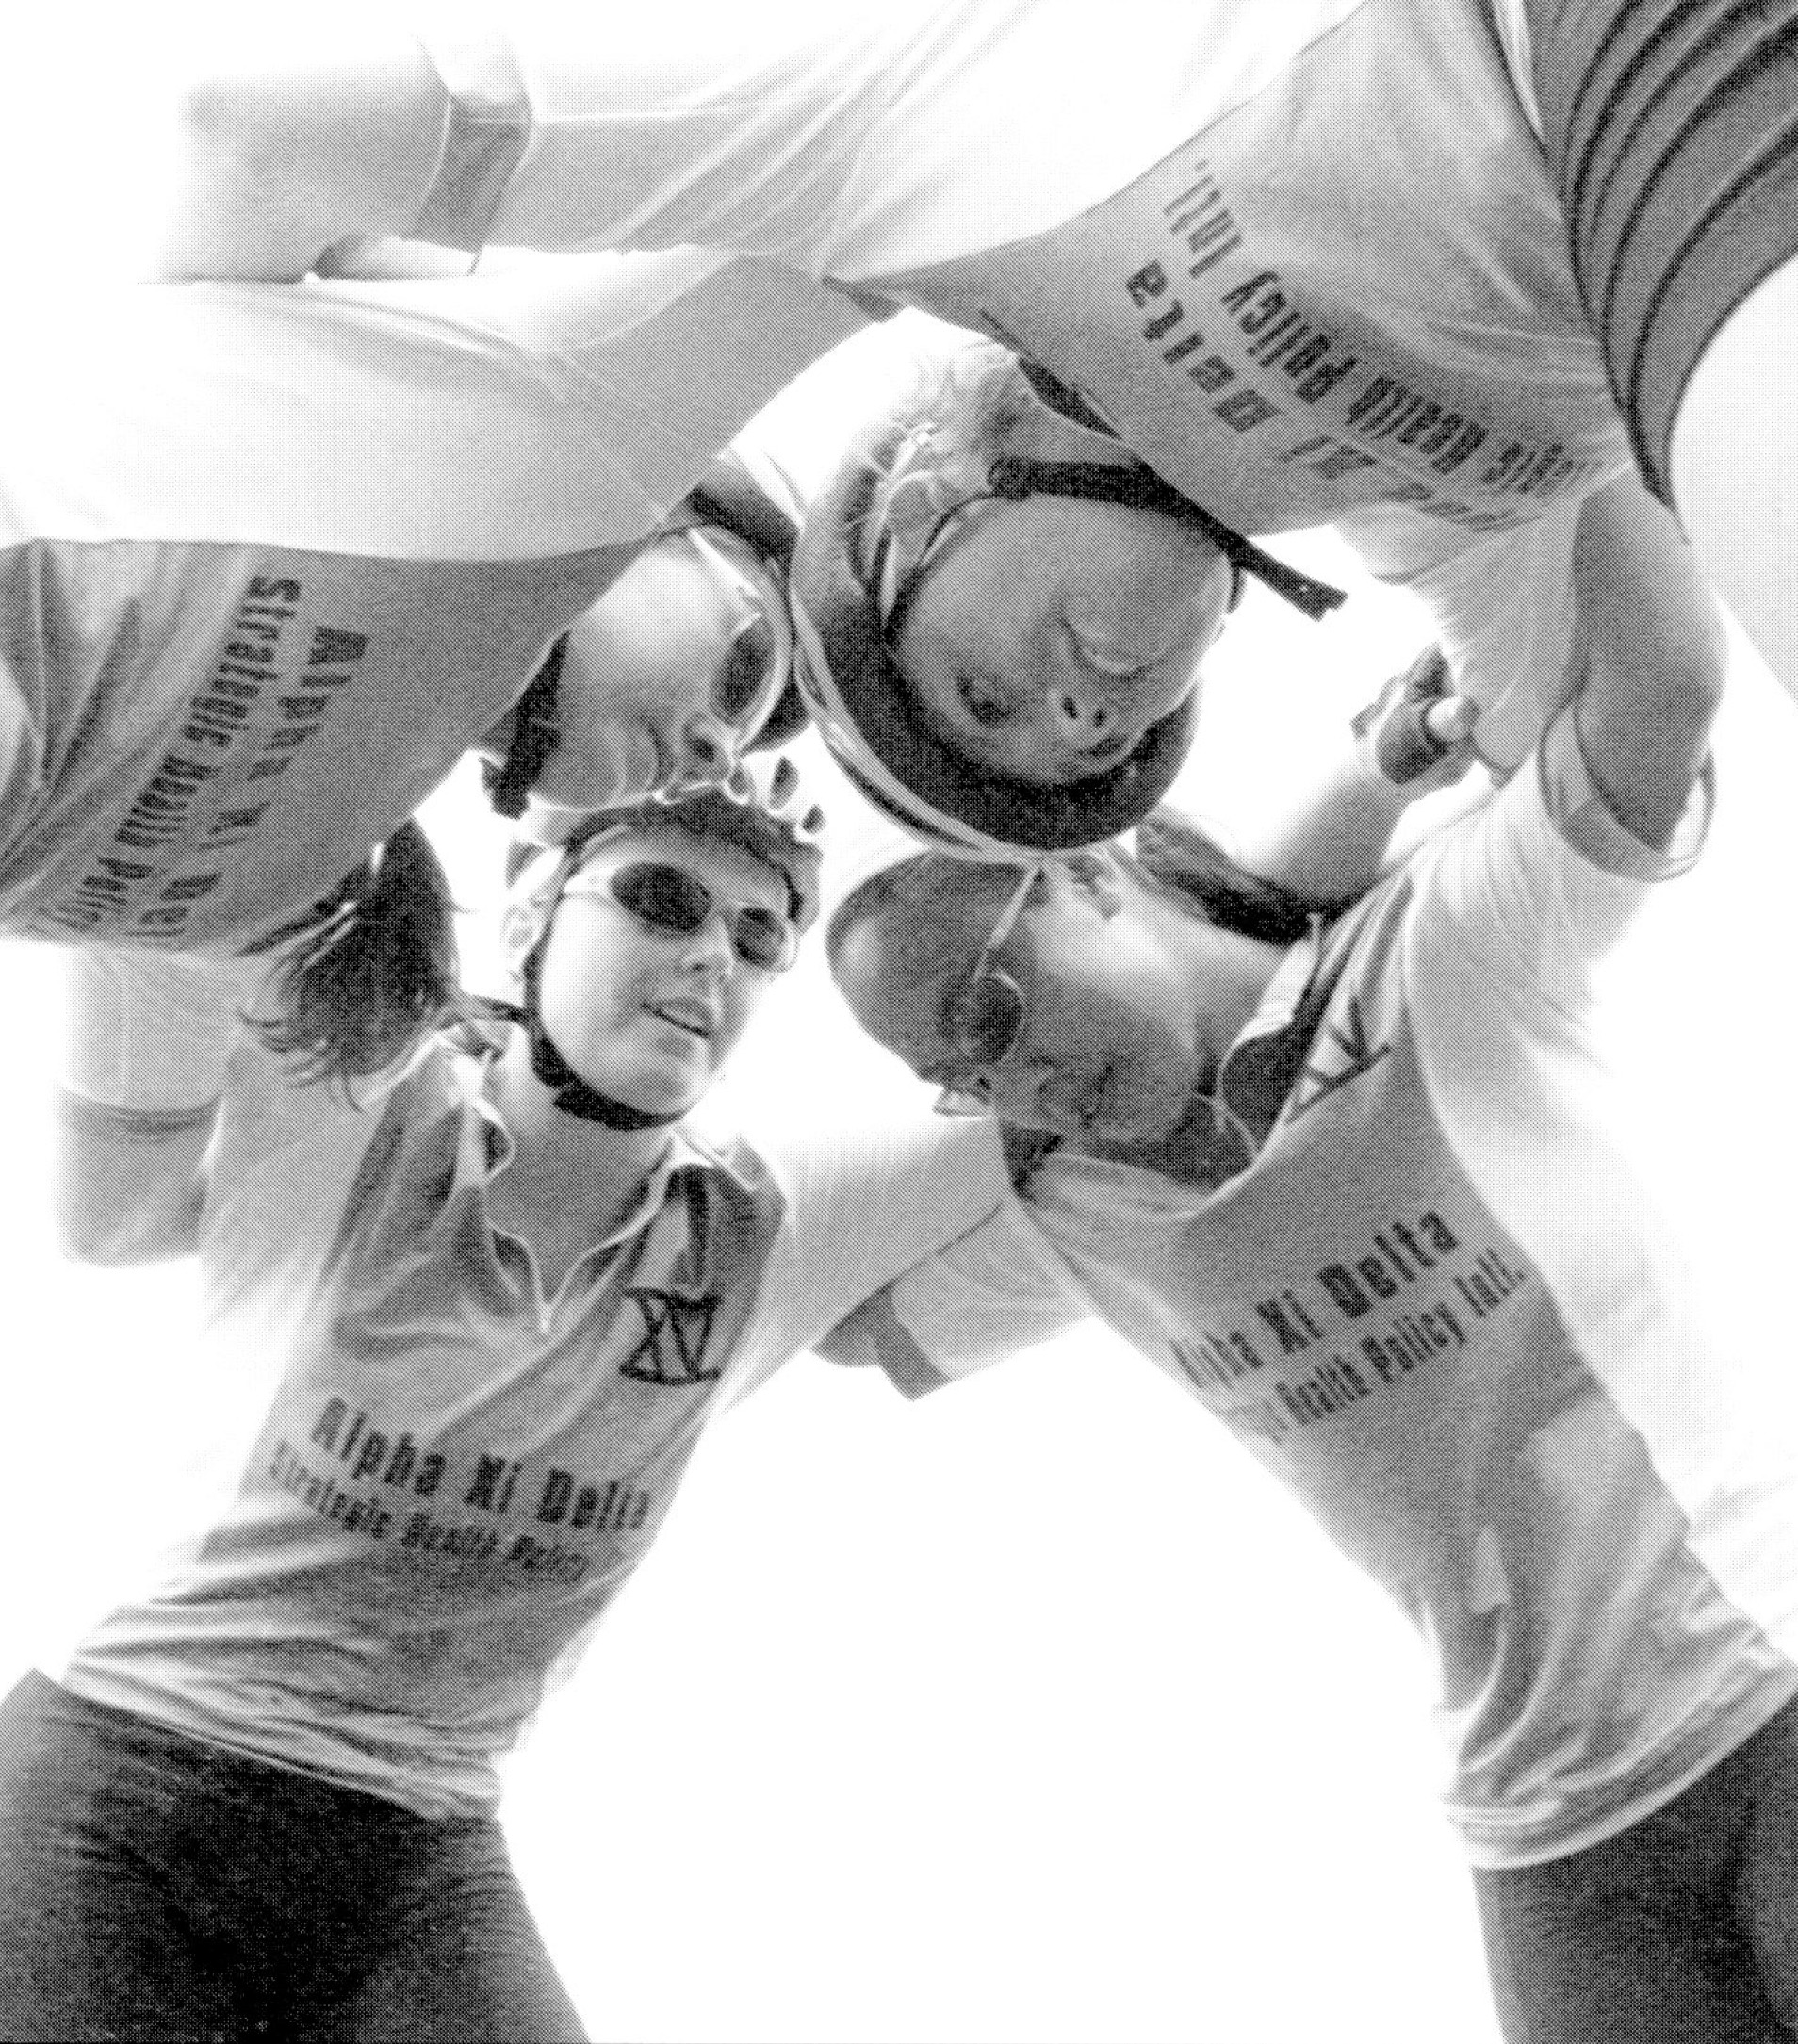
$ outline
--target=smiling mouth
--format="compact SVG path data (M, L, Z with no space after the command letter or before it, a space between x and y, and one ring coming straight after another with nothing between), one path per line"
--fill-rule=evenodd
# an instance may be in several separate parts
M1089 762L1109 762L1120 758L1130 750L1136 737L1134 731L1120 728L1109 735L1087 747L1084 756Z
M709 1042L717 1025L716 1019L709 1009L683 1003L668 1004L651 1003L646 1005L646 1011L651 1015L700 1041Z

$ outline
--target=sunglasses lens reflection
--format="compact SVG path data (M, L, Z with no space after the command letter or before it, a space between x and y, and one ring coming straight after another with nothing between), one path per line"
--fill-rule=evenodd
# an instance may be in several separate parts
M678 866L645 863L626 866L613 876L613 891L619 902L631 915L651 927L671 934L687 935L700 929L711 911L711 898L704 885Z
M778 651L776 630L766 616L758 616L744 625L734 638L711 686L711 709L720 718L734 725L744 720L758 703L773 677Z
M638 922L662 935L688 936L701 929L713 910L713 895L694 875L676 865L646 861L623 866L609 878L613 898ZM793 961L797 938L791 924L775 912L756 904L727 912L733 949L744 964L765 971L780 971Z
M1015 1044L1022 1021L1022 1002L1018 988L1005 975L989 972L971 982L956 1000L950 1021L950 1030L957 1052L976 1068L985 1069L1000 1063Z
M763 970L778 970L790 959L791 926L768 909L752 906L744 908L737 915L733 936L734 946L745 963Z

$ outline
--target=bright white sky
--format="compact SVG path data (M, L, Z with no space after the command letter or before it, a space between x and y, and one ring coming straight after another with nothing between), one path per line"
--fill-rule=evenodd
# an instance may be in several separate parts
M802 1361L710 1437L658 1547L512 1772L507 1810L520 1871L552 1948L597 2040L1198 2040L1200 2044L1495 2044L1469 1885L1432 1801L1430 1667L1411 1629L1191 1399L1107 1338L1087 1333L915 1408L876 1381ZM1761 877L1787 871L1797 724L1754 662L1741 662L1720 744L1724 807L1708 863L1657 904L1611 973L1611 1009L1631 1136L1698 1248L1702 1284L1741 1331L1743 1353L1784 1361L1785 1194L1792 1128L1783 1043L1762 1019L1791 1009L1788 898ZM0 1577L0 1682L177 1495L183 1444L206 1416L184 1402L186 1272L90 1273L59 1265L51 1235L48 1084L56 1039L54 957L14 946L0 1041L16 1074L4 1221L12 1254L9 1564ZM1181 796L1223 825L1275 797L1418 640L1403 601L1367 587L1328 540L1281 546L1356 590L1346 614L1317 629L1252 596L1212 666L1200 760ZM785 985L730 1082L732 1106L751 1126L837 1121L909 1083L855 1038L812 963ZM798 465L814 465L843 423L842 389L895 374L887 334L786 401L779 443ZM433 812L467 902L486 892L498 844L465 785ZM847 826L854 799L839 789L826 807ZM115 162L93 126L95 175Z

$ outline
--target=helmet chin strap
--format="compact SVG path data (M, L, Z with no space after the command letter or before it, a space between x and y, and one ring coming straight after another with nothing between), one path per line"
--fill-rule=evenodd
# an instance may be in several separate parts
M543 1027L538 1002L539 953L527 959L523 974L524 1005L516 1011L526 1030L533 1075L549 1090L553 1106L569 1116L619 1131L640 1132L671 1126L682 1118L680 1112L658 1114L636 1108L590 1086L568 1063Z
M1041 462L1015 457L1001 458L991 466L987 485L991 495L1017 501L1033 494L1060 495L1153 510L1190 525L1209 539L1230 564L1234 578L1233 608L1244 575L1255 577L1310 618L1318 620L1347 600L1344 593L1288 565L1212 515L1132 455L1128 466L1102 463ZM1119 443L1118 431L1075 389L1038 363L1020 356L1019 370L1043 406L1086 431Z

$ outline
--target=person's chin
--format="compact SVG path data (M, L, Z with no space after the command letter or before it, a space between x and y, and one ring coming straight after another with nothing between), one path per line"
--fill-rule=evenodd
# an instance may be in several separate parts
M1087 1129L1087 1141L1105 1153L1119 1156L1151 1150L1177 1136L1187 1118L1186 1102L1169 1089L1137 1087L1127 1075L1114 1075L1092 1105L1092 1118Z
M634 1074L629 1081L612 1088L602 1087L597 1089L640 1113L660 1118L682 1117L697 1104L707 1089L710 1077L689 1072L683 1073Z
M699 1102L712 1079L712 1061L709 1046L696 1038L691 1041L670 1040L665 1048L658 1046L653 1055L632 1061L632 1069L622 1082L618 1096L642 1111L660 1114L682 1114ZM674 1024L662 1025L672 1035Z
M610 744L587 749L578 763L559 760L552 753L532 793L552 809L583 813L618 808L645 800L661 791L669 778L657 742L646 730L632 728L610 733Z

